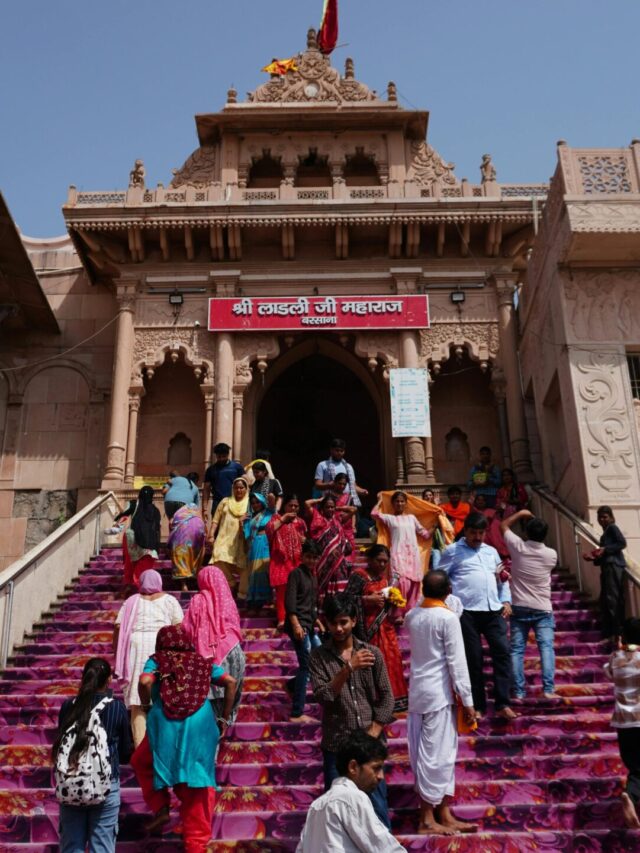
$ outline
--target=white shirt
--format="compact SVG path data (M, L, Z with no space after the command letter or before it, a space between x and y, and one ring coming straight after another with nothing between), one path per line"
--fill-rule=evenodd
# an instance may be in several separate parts
M465 706L473 705L470 681L459 617L447 608L435 607L431 608L415 607L406 616L405 625L408 630L410 643L410 659L409 712L423 714L434 712L455 703L454 692L458 694Z
M375 853L398 853L406 850L396 840L378 818L375 813L370 798L350 780L345 777L340 777L334 780L330 789L311 804L296 853Z

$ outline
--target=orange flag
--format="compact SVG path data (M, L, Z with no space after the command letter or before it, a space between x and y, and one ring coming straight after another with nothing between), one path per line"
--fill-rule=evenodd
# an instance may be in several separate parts
M261 70L272 75L277 75L282 76L291 71L297 71L298 69L295 58L291 58L287 59L275 59L268 65L262 68Z

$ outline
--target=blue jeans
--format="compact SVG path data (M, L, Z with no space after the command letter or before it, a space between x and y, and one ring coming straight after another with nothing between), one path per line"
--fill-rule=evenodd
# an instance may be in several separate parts
M88 844L89 853L114 853L116 846L116 839L118 831L118 820L120 805L120 783L117 779L112 781L111 789L104 802L94 806L73 806L61 804L59 825L60 839L59 853L84 853Z
M303 640L296 640L291 637L297 657L299 666L298 670L292 681L292 697L293 701L291 717L300 717L304 712L307 686L309 678L309 659L312 649L320 646L321 642L320 637L315 633L307 631Z
M374 791L368 794L370 799L375 813L382 823L390 830L391 826L388 810L387 795L387 785L384 777ZM338 778L339 774L336 767L336 754L323 749L323 767L325 791L329 790L334 779Z
M524 671L524 656L529 630L533 628L541 659L543 691L547 693L553 693L555 689L554 681L555 669L554 636L555 623L553 613L524 607L513 606L510 622L511 628L511 635L510 639L512 670L515 697L524 698L526 691L526 685Z

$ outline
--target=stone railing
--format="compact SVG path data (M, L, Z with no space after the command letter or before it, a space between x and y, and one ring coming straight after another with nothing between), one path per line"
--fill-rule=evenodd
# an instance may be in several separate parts
M0 667L5 668L8 656L16 643L21 642L25 634L64 590L65 586L76 576L89 558L100 552L102 531L111 526L119 508L113 492L99 496L26 554L0 573L0 595L2 599L0 610Z
M434 185L428 188L422 187L408 180L404 185L388 184L377 186L347 186L343 184L336 184L331 187L297 187L283 186L271 188L246 188L231 184L224 188L219 182L201 186L164 187L160 185L155 188L132 187L123 191L79 191L73 186L69 187L66 208L145 207L162 206L166 207L204 205L213 203L236 204L251 204L269 202L283 202L288 203L322 201L358 202L379 201L390 199L440 199L475 198L508 199L545 198L548 191L548 184L496 184L473 185L465 181L456 186Z
M633 194L640 193L640 141L634 140L628 148L594 149L572 149L564 143L559 143L558 152L564 185L564 190L566 195Z

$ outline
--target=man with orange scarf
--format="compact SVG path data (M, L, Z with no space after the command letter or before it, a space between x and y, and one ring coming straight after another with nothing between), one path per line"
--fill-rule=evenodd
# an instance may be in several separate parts
M409 635L411 664L407 729L410 761L421 802L419 834L449 834L475 831L476 826L456 820L449 809L455 791L455 767L458 743L458 725L457 696L461 705L463 722L469 728L475 728L475 716L470 681L459 618L444 602L451 593L451 586L446 572L435 570L424 576L422 587L424 599L420 607L416 607L407 614L406 625Z
M461 500L462 494L460 487L455 485L448 488L447 494L449 499L448 503L439 505L441 509L445 514L453 526L455 536L461 533L464 527L464 521L471 511L471 505Z

